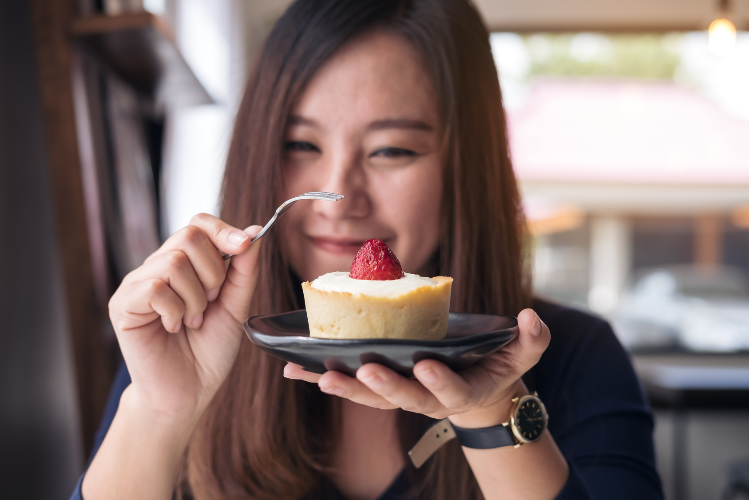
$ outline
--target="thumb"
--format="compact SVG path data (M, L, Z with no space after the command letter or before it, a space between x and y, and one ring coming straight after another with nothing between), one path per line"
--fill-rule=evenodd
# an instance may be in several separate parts
M222 286L218 301L236 322L242 323L246 320L249 313L250 302L254 293L259 271L258 260L262 239L251 244L247 250L241 254L235 255L231 258L225 281ZM243 230L251 238L258 234L263 227L254 225Z
M525 373L535 365L536 365L549 344L551 337L549 329L532 309L524 309L519 313L518 318L519 334L516 340L509 345L510 351L514 359L514 363L518 370L521 374Z

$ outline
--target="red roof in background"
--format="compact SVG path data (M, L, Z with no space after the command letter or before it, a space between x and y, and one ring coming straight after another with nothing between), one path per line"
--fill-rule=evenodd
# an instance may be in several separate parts
M695 93L671 83L594 80L562 80L538 80L531 85L526 105L521 109L509 113L509 130L512 156L516 172L521 180L645 184L747 184L750 164L750 143L748 122L729 115L713 103Z

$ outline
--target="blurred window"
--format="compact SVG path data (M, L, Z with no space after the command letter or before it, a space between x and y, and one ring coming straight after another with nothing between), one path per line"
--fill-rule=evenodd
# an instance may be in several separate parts
M582 79L603 78L633 80L638 79L673 82L678 86L692 90L716 103L727 113L747 121L750 114L750 73L748 32L738 32L734 49L724 57L716 57L709 51L707 32L635 34L567 33L559 34L539 33L533 34L493 33L491 39L492 48L501 81L506 106L510 111L525 106L530 83L539 78L558 77Z
M654 34L542 33L531 34L495 33L491 39L508 119L511 154L533 239L535 293L561 302L590 309L611 319L626 346L680 346L694 350L747 349L748 199L750 89L750 45L747 32L738 33L736 43L719 58L709 50L707 32ZM686 325L685 314L697 315L694 324L713 320L715 342ZM710 304L698 310L688 304L690 300Z

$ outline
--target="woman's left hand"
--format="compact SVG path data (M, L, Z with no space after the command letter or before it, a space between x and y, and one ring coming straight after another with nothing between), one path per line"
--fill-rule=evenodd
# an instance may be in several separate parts
M354 402L381 409L401 408L407 411L420 413L436 419L450 417L451 422L462 427L484 427L498 425L508 419L512 398L527 392L520 377L537 363L550 342L550 331L533 310L525 309L518 315L519 335L504 347L470 367L457 374L439 361L429 359L418 362L413 369L416 380L407 378L380 364L370 363L359 368L354 379L337 371L329 371L322 375L306 372L300 366L290 363L285 366L284 377L318 384L322 392L349 399Z

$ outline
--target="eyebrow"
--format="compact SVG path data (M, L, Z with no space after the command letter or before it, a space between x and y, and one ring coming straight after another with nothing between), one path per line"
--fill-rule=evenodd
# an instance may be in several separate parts
M310 126L316 128L320 128L320 125L314 120L298 115L292 115L289 120L289 125L299 125Z
M385 119L372 122L367 126L368 130L380 130L392 128L405 129L412 129L426 131L432 131L433 127L426 123L418 120L404 119ZM296 125L309 126L315 128L321 128L319 123L312 119L297 115L292 115L289 120L289 125Z
M379 130L391 128L412 129L426 131L432 131L433 127L426 123L418 120L402 119L386 119L373 122L368 126L368 129L373 130Z

